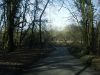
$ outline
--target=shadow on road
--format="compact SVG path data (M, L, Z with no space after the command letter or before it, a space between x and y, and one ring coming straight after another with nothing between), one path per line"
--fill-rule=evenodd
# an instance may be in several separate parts
M79 61L80 60L75 58L71 55L70 54L67 49L67 47L56 47L56 50L50 53L46 58L42 59L38 62L32 66L31 67L30 69L24 70L24 72L20 72L20 71L15 74L14 73L6 74L0 74L1 75L74 75L85 66ZM89 68L84 71L85 72L80 73L80 75L99 75L98 73L93 70Z
M40 75L74 75L85 66L79 61L80 60L75 58L71 55L70 54L67 49L67 47L56 47L56 50L49 54L48 57L47 57L43 60L41 60L36 64L32 66L35 67L27 71L25 71L23 75L33 75L31 74ZM100 75L96 73L92 70L91 69L87 69L86 71L81 74L80 72L80 75Z

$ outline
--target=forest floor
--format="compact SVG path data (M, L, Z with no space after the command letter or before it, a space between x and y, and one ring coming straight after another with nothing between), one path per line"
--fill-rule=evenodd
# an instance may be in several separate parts
M79 59L76 58L70 54L67 47L56 47L54 48L57 49L52 52L44 59L42 61L42 59L36 64L32 66L35 67L29 70L31 71L25 72L21 75L34 75L32 74L37 75L74 75L84 67L85 65L82 64ZM100 75L100 72L96 72L96 71L89 67L90 68L88 68L81 73L80 75Z

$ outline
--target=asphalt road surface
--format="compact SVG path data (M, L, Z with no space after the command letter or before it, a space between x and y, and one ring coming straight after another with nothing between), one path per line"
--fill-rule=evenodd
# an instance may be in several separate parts
M29 71L22 74L23 75L74 75L84 67L84 66L80 61L80 60L72 56L68 51L67 47L55 47L55 50L50 53L49 54L45 59L42 59L32 67L35 67L29 70ZM93 70L94 69L88 68L79 75L100 75L100 74Z

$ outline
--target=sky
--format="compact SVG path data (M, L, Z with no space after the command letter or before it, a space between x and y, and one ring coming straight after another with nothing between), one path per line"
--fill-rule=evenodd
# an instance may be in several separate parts
M55 5L48 5L48 8L46 10L47 16L49 23L52 27L52 28L60 30L63 30L65 26L69 25L73 23L76 23L76 21L73 17L71 13L70 13L68 9L70 9L72 13L73 11L74 13L78 14L78 17L76 17L80 20L79 14L77 13L80 13L76 11L78 10L74 7L69 5L73 5L73 3L74 5L73 0L59 0L62 1L67 1L65 3L65 7L69 8L67 9L65 8L61 8L62 4L62 2L56 3L53 4ZM99 5L97 4L99 0L93 0L94 4L97 6Z
M68 22L66 18L70 16L70 13L63 8L59 11L58 12L59 7L49 7L52 9L48 9L47 17L50 22L53 26L54 27L58 28L59 29L63 29L63 27L67 24L69 24L69 20Z
M55 28L59 30L65 29L64 28L65 26L75 22L75 21L70 13L68 9L64 8L61 8L62 4L62 3L58 4L53 5L55 6L48 5L48 8L46 10L48 20L50 23L52 27L52 28L56 29ZM70 3L73 3L71 2L73 1L69 0ZM67 5L69 5L67 1L66 4ZM73 8L73 10L74 10L74 9Z

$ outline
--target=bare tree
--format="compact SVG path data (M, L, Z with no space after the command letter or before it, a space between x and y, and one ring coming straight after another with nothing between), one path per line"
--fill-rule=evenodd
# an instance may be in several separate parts
M6 33L5 36L6 36L4 40L3 39L4 43L4 49L8 49L8 51L13 51L15 46L14 43L14 36L13 36L16 25L15 27L15 18L17 13L19 9L18 9L20 5L21 0L20 1L18 0L3 0L3 1L5 5L5 7L3 8L5 8L4 12L5 12L6 26L8 28L5 28L5 31L8 31L4 33Z
M43 10L40 16L39 21L39 34L40 32L39 36L40 34L40 47L42 47L42 40L41 27L41 20L44 13L50 0L47 0L47 1L46 5L45 5Z

